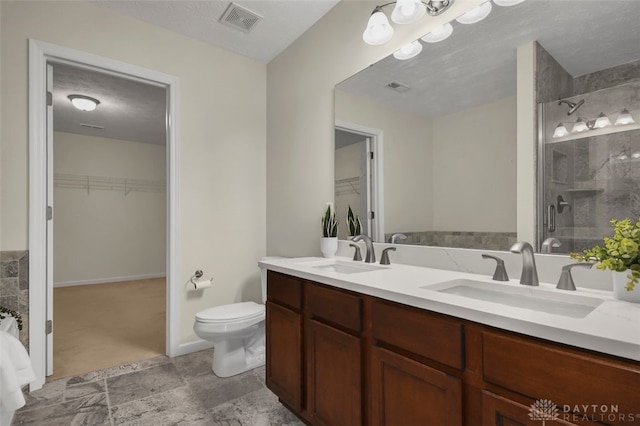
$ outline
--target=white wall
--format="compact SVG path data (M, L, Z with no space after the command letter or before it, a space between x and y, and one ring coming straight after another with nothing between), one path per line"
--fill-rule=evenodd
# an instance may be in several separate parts
M203 308L242 300L260 300L260 279L256 261L266 252L265 218L266 200L266 65L120 14L85 1L27 1L3 2L1 8L2 102L12 108L3 108L0 141L2 152L0 200L2 213L0 250L25 250L28 245L28 71L28 39L31 38L106 57L176 76L180 79L179 114L181 118L180 133L179 184L180 282L174 284L182 290L196 269L202 269L206 275L215 277L214 287L199 295L183 292L179 301L180 319L178 339L182 344L196 340L192 327L195 313Z
M57 184L54 188L54 283L82 283L151 275L163 275L166 270L166 188L157 192L131 192L126 195L124 190L104 190L64 187ZM166 149L164 145L158 145L55 132L54 137L54 173L81 176L92 176L146 180L164 182L166 178Z
M402 26L395 25L394 39L382 46L368 46L362 40L362 33L373 8L380 3L369 1L343 0L267 66L267 141L267 195L267 237L269 254L299 256L320 254L318 240L320 236L318 221L326 202L333 199L333 156L334 102L333 89L336 84L433 29L480 4L480 0L457 1L447 12L435 18L426 17L417 24Z
M516 232L516 97L508 98L433 119L433 231L512 232Z
M362 97L336 89L335 94L335 119L383 130L384 208L384 229L386 234L407 231L423 231L432 229L433 214L432 209L433 194L432 189L433 176L432 167L432 127L431 120L387 107Z

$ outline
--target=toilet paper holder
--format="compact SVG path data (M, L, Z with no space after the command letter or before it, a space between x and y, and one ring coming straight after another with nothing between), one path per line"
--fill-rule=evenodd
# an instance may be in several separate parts
M195 289L197 287L196 282L195 280L200 279L203 275L203 271L201 270L196 270L194 274L190 279L191 284L193 284Z

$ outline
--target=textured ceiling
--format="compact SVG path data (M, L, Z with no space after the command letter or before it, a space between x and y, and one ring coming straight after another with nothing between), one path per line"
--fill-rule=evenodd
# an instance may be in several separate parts
M444 115L515 95L516 91L516 48L535 39L574 77L640 59L640 1L618 0L597 1L589 0L528 0L514 7L501 7L494 4L492 13L483 21L474 25L464 25L453 22L454 34L443 42L432 44L425 43L421 55L406 61L398 61L391 55L336 86L342 90L366 96L393 108L429 117ZM384 86L392 81L399 81L412 89L401 94Z
M104 0L87 0L132 17L167 29L262 62L268 62L285 49L339 2L339 0L237 0L235 3L263 17L249 33L221 24L219 20L231 2L219 0L201 0L197 1L185 0L130 0L126 1Z
M53 101L54 130L64 132L147 143L164 145L166 137L165 127L166 119L166 92L164 88L86 69L60 64L53 64ZM78 94L98 99L100 103L95 111L87 112L81 111L73 107L67 96L71 94ZM104 130L83 127L81 124L104 127Z

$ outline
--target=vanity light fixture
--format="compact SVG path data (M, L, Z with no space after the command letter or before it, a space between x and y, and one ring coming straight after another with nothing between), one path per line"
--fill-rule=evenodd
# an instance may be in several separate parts
M100 101L94 98L87 96L73 94L75 95L68 95L68 98L71 102L74 107L82 111L92 111L96 109L97 105L99 105Z
M453 4L454 0L398 0L375 7L369 19L365 30L363 34L363 39L367 44L374 45L384 44L393 37L394 31L382 9L391 5L395 5L394 9L391 15L392 21L397 24L408 24L416 22L426 13L431 16L437 16L444 12Z
M448 38L452 34L453 30L453 26L449 23L444 24L439 26L435 29L421 38L422 41L429 43L436 43L444 40Z
M572 134L579 133L591 130L600 129L607 127L612 126L611 120L609 119L608 115L601 112L596 119L590 120L586 120L580 117L574 122L560 122L554 130L552 138L560 138L568 135L569 133L565 125L572 124L571 132ZM624 108L617 117L614 125L619 126L634 124L635 121L627 108Z
M563 137L569 135L569 132L563 123L559 123L555 129L553 134L553 138L558 138Z
M581 119L580 116L574 125L571 132L574 133L578 133L589 130L588 124Z
M628 110L626 108L622 110L620 114L617 118L615 122L615 126L622 125L632 124L636 122L635 121Z
M423 47L421 43L417 40L404 46L393 54L394 57L399 60L406 60L414 57L418 55L422 51Z
M456 21L462 24L474 24L479 22L486 18L490 13L492 9L491 1L486 1L473 9L458 17Z
M495 4L500 6L504 6L508 7L509 6L513 6L518 4L524 1L525 0L493 0Z
M613 125L612 124L610 120L605 114L601 112L598 116L592 128L599 129L606 127Z

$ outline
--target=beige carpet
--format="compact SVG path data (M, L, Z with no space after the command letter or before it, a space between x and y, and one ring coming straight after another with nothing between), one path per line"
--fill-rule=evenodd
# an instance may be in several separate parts
M157 278L123 282L54 288L54 365L53 376L47 377L48 381L154 357L165 354L165 304L166 297L165 278Z

